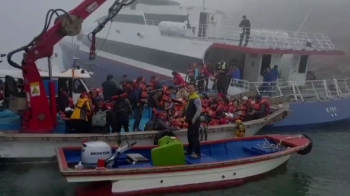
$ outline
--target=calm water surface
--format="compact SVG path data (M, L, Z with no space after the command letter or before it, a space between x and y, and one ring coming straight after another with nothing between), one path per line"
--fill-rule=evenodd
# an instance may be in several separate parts
M194 193L185 195L192 196L231 196L235 195L244 196L350 196L350 132L349 123L345 124L331 126L310 130L284 131L284 133L290 133L307 132L314 142L313 152L306 156L293 156L289 162L286 169L276 171L273 175L259 181L252 182L239 187L224 190ZM76 184L66 183L57 170L57 163L51 164L21 165L0 165L0 196L73 196ZM263 130L261 134L268 133L276 133L276 131ZM183 195L185 194L176 194L173 196Z

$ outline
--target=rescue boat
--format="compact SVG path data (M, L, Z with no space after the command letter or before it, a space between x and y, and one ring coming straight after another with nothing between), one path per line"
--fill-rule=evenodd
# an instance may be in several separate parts
M155 194L194 191L200 191L234 186L243 184L251 180L257 179L280 167L285 166L292 154L297 153L303 155L310 153L312 149L312 140L304 135L265 135L259 136L211 141L201 143L201 158L194 158L184 154L184 145L179 140L168 137L161 138L157 146L133 146L137 143L129 143L124 146L116 147L111 147L107 143L99 141L83 143L83 147L67 146L58 148L56 152L60 172L70 183L86 183L77 190L77 196L110 195L130 195Z

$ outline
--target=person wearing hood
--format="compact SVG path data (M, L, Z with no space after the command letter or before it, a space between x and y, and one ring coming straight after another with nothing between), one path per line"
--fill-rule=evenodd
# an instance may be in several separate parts
M112 82L113 76L111 75L107 75L107 77L106 81L102 83L103 93L104 100L110 102L112 97L116 94L117 88L118 88L115 82L113 80Z

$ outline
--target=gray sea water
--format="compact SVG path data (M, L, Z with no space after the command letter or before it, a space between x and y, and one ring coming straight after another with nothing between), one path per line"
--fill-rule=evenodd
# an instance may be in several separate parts
M258 134L275 133L288 133L292 134L301 133L305 133L313 139L314 146L313 150L310 154L305 156L297 155L293 156L285 169L278 170L271 175L261 180L247 183L243 186L230 188L230 189L200 192L186 194L186 196L231 196L235 195L246 196L350 196L350 171L349 167L350 157L350 130L349 128L350 122L318 128L293 131L274 131L264 130ZM67 183L60 174L56 163L50 164L12 165L0 165L0 196L74 196L74 194L77 184ZM174 194L177 196L185 194ZM170 193L168 196L174 195Z

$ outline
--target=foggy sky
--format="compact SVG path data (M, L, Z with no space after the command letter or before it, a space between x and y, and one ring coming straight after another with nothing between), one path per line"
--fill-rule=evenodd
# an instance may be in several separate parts
M239 22L243 14L247 15L251 22L253 27L277 29L292 31L296 31L311 8L313 8L308 19L300 31L311 32L327 33L336 46L350 52L350 0L335 0L331 1L327 0L262 0L206 0L206 7L214 7L230 13L235 21ZM0 23L1 27L0 46L0 53L7 53L10 51L26 44L43 29L45 15L48 9L53 8L61 8L67 10L72 9L82 1L80 0L12 0L1 3L0 10ZM185 0L181 1L184 5L202 5L202 0ZM6 59L3 59L4 62L0 64L2 69L11 67L7 65ZM103 12L97 10L95 14L90 17L99 17ZM15 59L20 59L21 55L17 55ZM54 62L60 63L59 59ZM109 0L108 5L113 1ZM40 63L45 64L46 61Z

